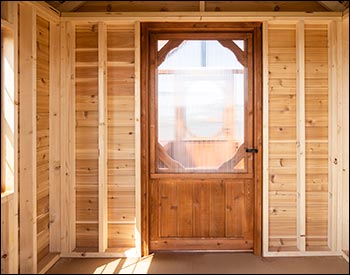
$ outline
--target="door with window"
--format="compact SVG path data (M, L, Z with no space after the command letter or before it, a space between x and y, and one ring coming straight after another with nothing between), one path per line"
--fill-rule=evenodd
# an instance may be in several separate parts
M261 87L259 80L261 51L259 42L260 24L214 24L204 23L166 24L148 23L142 25L142 94L141 98L142 112L141 126L142 146L142 183L143 199L142 215L144 223L143 241L149 251L174 250L211 250L254 251L259 254L260 240L260 169L261 115L257 102Z

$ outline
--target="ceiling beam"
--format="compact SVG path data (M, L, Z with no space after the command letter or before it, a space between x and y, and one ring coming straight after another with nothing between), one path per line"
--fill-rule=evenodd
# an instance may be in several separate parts
M338 1L318 1L320 5L321 5L331 11L339 12L343 12L346 8L346 6ZM349 2L347 1L342 1L345 2Z
M61 1L64 3L60 3L60 1L46 1L53 6L58 10L61 12L73 12L80 8L86 1Z

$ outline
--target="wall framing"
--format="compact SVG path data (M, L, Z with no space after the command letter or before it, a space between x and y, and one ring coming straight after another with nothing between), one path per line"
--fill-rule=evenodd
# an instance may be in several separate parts
M348 12L342 17L343 13L325 12L306 13L302 12L259 12L253 15L249 12L207 12L204 1L200 1L199 12L137 12L105 13L62 13L61 17L42 3L33 3L15 2L15 6L19 5L50 22L50 88L50 105L53 111L50 117L50 187L50 193L61 192L61 198L50 196L50 252L61 252L60 257L100 257L139 256L148 252L141 250L141 234L144 230L144 224L141 220L141 175L140 158L134 157L134 178L135 190L132 194L135 201L135 224L134 228L135 248L116 248L110 249L106 246L105 211L101 214L100 235L100 252L75 252L76 242L75 211L71 216L65 214L76 207L75 190L75 162L74 158L75 146L75 62L75 24L86 24L94 22L100 25L117 27L124 24L133 25L133 35L134 40L133 55L134 97L132 101L134 113L133 122L134 128L133 137L135 156L142 156L140 144L140 120L141 116L140 81L140 22L158 22L247 22L256 21L263 22L263 107L263 199L263 236L262 249L264 257L287 256L309 256L346 255L343 251L348 251L348 210L348 197L344 196L348 187L348 112L348 63L346 63L346 54L348 47L348 35L346 29L348 25ZM328 55L330 64L335 65L328 72L330 87L329 102L331 110L338 110L337 112L329 111L328 121L335 125L329 132L330 144L328 155L329 159L328 167L330 176L330 184L331 195L328 208L329 220L334 220L328 230L329 251L304 251L303 222L307 226L304 204L308 194L303 188L303 172L308 164L298 161L300 199L298 200L299 242L299 251L273 251L269 250L269 196L269 126L269 45L268 40L270 27L278 28L289 24L297 26L299 36L302 32L302 24L328 24L329 35L332 39ZM43 272L59 258L56 254L39 265L35 260L25 262L26 255L36 254L34 240L20 256L21 270ZM17 216L16 203L18 193L15 186L15 194L1 201L10 216ZM20 214L26 223L22 223L20 230L30 230L34 235L35 225L28 222L28 216L24 216L24 198L22 195L22 204ZM25 120L35 117L35 110L30 111L35 98L30 103L19 106L20 114L29 110L30 114ZM100 185L100 208L104 208L108 198L105 186ZM27 24L32 37L21 36L35 49L33 42L36 31L32 24ZM34 179L34 172L27 178L23 173L23 159L19 159L19 182L29 178ZM19 265L16 253L9 259L9 270L16 271ZM299 120L303 121L303 99L299 96L298 105ZM32 87L30 93L34 94L35 88L33 83L21 74L20 83L26 81ZM2 20L2 24L14 29L17 38L16 18L11 24ZM302 65L303 54L302 45L300 41L298 62ZM303 94L302 71L299 71L299 91ZM298 136L302 142L304 125L300 123L298 127L301 131ZM34 61L31 61L31 79L35 79ZM21 140L29 136L20 129L19 136ZM124 68L129 66L118 62L110 65ZM26 150L34 149L34 136L32 136L30 145ZM101 165L105 161L106 150L100 156ZM52 78L60 72L64 72L59 80ZM19 41L18 47L24 51L24 42ZM35 155L32 151L27 157L34 161ZM105 87L102 80L99 90L103 91ZM107 132L101 136L101 141L106 140ZM299 147L298 152L301 153L308 149ZM16 220L9 228L17 228ZM105 128L103 123L99 126L103 133ZM35 197L34 184L30 190ZM27 208L34 213L34 205ZM18 63L24 62L22 54ZM15 241L12 249L17 250ZM99 78L103 78L103 69ZM103 183L103 174L99 181ZM25 145L19 143L20 149ZM103 51L101 51L101 57L103 61Z

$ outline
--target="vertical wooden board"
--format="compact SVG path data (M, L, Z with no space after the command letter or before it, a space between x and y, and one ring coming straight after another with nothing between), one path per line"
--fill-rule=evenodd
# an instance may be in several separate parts
M225 184L223 180L220 182L216 183L211 183L210 186L210 214L209 216L210 222L209 237L223 237L225 234Z
M37 252L36 207L36 125L36 16L34 8L31 5L20 5L19 16L19 30L20 34L19 45L19 50L20 54L19 65L20 76L19 81L20 85L19 88L20 114L19 118L20 124L19 132L20 140L19 145L20 157L19 161L20 185L20 194L19 198L20 208L20 254L20 273L37 273Z
M244 213L245 217L243 220L243 224L242 228L245 240L246 239L254 239L253 224L256 222L255 219L250 218L255 214L254 208L255 210L254 201L254 185L252 180L251 179L247 179L245 180L244 181Z
M149 216L149 223L154 229L149 232L149 238L151 239L155 239L159 238L160 234L159 232L160 228L159 220L161 204L158 202L159 194L159 181L157 180L152 180L149 189L149 207L151 210Z
M243 237L242 224L244 213L244 187L243 183L238 184L226 183L226 194L225 198L226 204L226 213L225 236L227 237Z
M159 185L159 194L160 208L159 212L160 232L160 237L173 237L177 236L177 216L178 211L177 188L177 184L174 182L166 182Z
M343 39L342 37L343 48L342 57L343 61L342 90L342 100L343 104L342 113L343 122L342 126L343 146L343 150L342 161L343 165L342 170L342 233L342 249L348 255L349 247L349 93L346 91L349 91L349 48L349 12L343 16L343 20L342 24L343 30Z
M108 244L108 231L107 218L108 214L107 197L108 176L107 171L108 167L107 162L108 156L108 146L107 142L108 138L107 129L107 80L106 76L107 64L106 66L107 58L106 31L106 24L101 22L98 25L98 42L99 54L98 61L99 65L98 70L98 89L99 107L98 105L99 113L99 140L98 144L99 156L99 205L99 251L104 252L107 248Z
M76 247L75 204L75 132L75 51L75 26L70 22L62 22L61 25L61 86L61 121L60 125L61 135L61 146L60 150L61 154L61 252L71 252ZM66 214L70 212L70 216Z
M296 80L297 80L297 111L296 109L297 125L296 129L297 137L297 200L297 246L300 251L305 251L305 226L306 222L305 217L305 176L306 172L305 165L305 99L305 75L306 77L305 69L305 33L304 22L298 22L296 32L297 45L296 46L296 63L298 68Z
M178 217L177 215L178 223L178 231L177 236L180 237L192 237L192 231L193 225L192 227L193 220L192 222L193 200L193 184L186 183L179 181L177 184L178 206Z
M269 203L268 199L269 183L269 161L268 140L273 138L272 137L269 132L269 114L268 116L269 108L269 85L270 85L268 73L269 59L269 48L268 39L269 35L268 22L263 22L262 37L263 48L262 50L263 58L262 62L263 62L263 102L263 152L263 188L262 186L263 197L262 201L263 205L262 217L263 223L262 228L263 232L262 241L262 245L263 255L268 252L269 224L268 222L269 218L268 207ZM226 228L226 234L229 234L227 226ZM229 209L226 210L229 211Z
M209 226L210 205L208 202L210 198L210 184L203 182L194 182L193 185L193 237L209 237Z
M9 215L9 202L5 202L7 203L1 203L1 274L9 274L9 260L11 255L9 255L10 244L9 239L10 230L9 229L10 222Z

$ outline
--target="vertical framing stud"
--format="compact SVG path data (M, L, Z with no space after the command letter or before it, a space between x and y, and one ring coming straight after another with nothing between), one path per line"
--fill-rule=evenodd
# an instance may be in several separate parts
M105 252L108 245L108 213L107 196L108 178L107 169L108 149L107 142L108 138L107 129L107 82L107 37L106 24L102 22L98 22L98 58L99 62L98 73L98 104L99 124L98 128L99 138L99 168L98 172L99 188L99 252Z
M20 204L20 248L19 252L20 256L20 273L29 273L33 274L37 273L37 231L36 216L37 212L36 205L36 132L36 14L35 10L31 5L21 4L20 9L20 22L19 26L20 34L19 49L21 54L20 63L20 136L19 148L20 148Z
M76 221L75 200L76 195L75 192L75 26L70 22L62 22L61 25L61 125L61 198L61 252L72 252L76 245L76 236L75 219Z
M306 211L305 206L305 159L305 61L304 46L305 42L304 31L304 21L299 21L296 26L296 39L297 43L296 48L297 86L297 109L296 113L297 121L297 130L296 128L297 136L297 246L300 252L304 252L306 247L305 238L306 233L305 228L306 217L305 212Z
M50 94L49 98L50 102L50 108L49 147L50 152L49 155L50 160L49 175L50 184L49 182L49 205L50 209L49 213L50 217L50 252L60 252L61 243L60 242L60 204L61 206L60 185L61 169L60 152L61 148L60 143L60 77L59 79L60 71L60 26L58 23L50 22L50 75L49 88Z
M269 109L269 87L268 58L268 22L264 21L263 24L263 255L268 254L269 246L269 183L269 149L268 151L269 143L269 115L268 117Z
M329 120L328 129L328 154L329 158L328 173L328 190L329 194L328 201L328 246L332 251L336 251L337 241L336 232L337 234L337 206L336 208L337 194L336 190L338 179L337 165L339 160L338 154L337 125L337 91L338 87L337 82L337 43L338 45L337 36L337 23L334 21L330 21L328 29L328 41L329 61L328 65L329 69L328 81L329 87L328 102L328 122Z
M140 131L141 112L140 114L141 106L140 102L141 98L141 92L140 88L141 78L141 65L140 61L141 57L141 50L140 45L141 41L140 22L135 22L135 42L134 40L135 47L135 157L135 184L136 188L135 192L136 200L136 219L135 234L136 250L138 257L141 257L141 158L136 156L141 156L141 138Z

